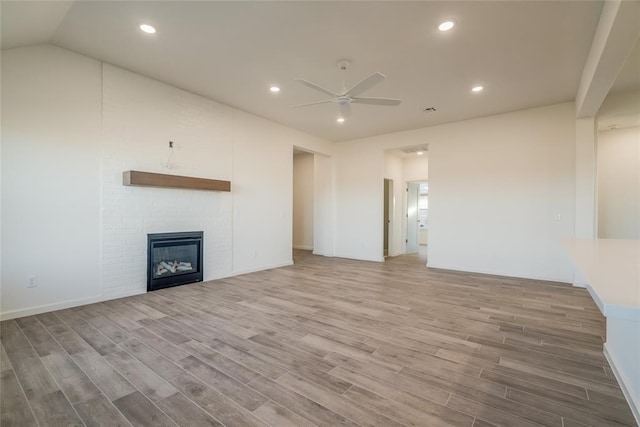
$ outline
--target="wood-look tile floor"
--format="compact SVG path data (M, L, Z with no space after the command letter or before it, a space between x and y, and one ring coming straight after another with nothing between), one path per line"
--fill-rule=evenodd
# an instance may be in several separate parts
M376 263L318 257L305 252L295 252L295 265L201 284L188 285L122 299L8 321L1 323L1 427L42 425L231 426L272 425L276 426L349 425L374 426L528 426L635 425L632 415L602 353L604 321L586 291L561 284L426 269L418 256L403 256Z

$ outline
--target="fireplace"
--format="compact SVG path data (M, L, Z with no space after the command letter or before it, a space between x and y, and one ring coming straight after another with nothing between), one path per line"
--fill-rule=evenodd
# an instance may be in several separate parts
M147 291L155 290L190 283L203 281L203 232L199 232L186 232L168 233L148 234L148 242Z

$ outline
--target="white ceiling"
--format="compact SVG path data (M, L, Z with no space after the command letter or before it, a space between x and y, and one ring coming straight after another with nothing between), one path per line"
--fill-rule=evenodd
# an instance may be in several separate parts
M640 37L629 54L613 85L610 90L609 94L598 111L597 118L598 128L600 131L631 127L636 127L640 126Z
M603 1L528 1L330 2L172 1L76 2L71 5L59 2L2 2L2 48L47 42L132 70L240 109L329 140L338 141L422 127L503 112L573 100L598 20ZM324 99L322 95L294 81L301 77L338 92L343 82L335 63L343 57L352 60L346 84L350 86L378 70L388 78L362 96L398 98L404 100L398 108L353 104L351 117L342 126L335 123L339 108L333 103L294 109L290 106ZM438 32L437 25L447 18L458 22L452 31ZM158 31L154 36L142 33L137 26L142 23L154 24ZM478 83L487 87L481 94L472 94L469 89ZM268 91L269 84L280 84L282 91L275 95ZM423 113L424 107L437 107L436 113Z
M627 58L624 65L620 71L617 78L610 91L610 94L615 95L623 92L636 91L640 90L640 39L639 37Z
M74 2L70 1L1 1L1 36L2 48L41 43L51 40L54 33Z

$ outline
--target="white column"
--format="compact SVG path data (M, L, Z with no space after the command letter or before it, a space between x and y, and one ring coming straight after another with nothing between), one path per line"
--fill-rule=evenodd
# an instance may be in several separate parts
M313 240L314 254L328 256L333 256L334 252L333 232L334 222L333 211L334 213L333 197L332 158L319 154L314 154L314 205Z
M576 160L575 179L576 183L575 194L576 199L575 210L575 237L580 238L597 238L596 220L596 134L595 118L576 119Z

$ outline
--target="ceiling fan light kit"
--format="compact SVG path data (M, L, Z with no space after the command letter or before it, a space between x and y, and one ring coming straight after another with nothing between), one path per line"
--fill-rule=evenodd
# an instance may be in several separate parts
M453 20L448 20L443 22L438 26L438 29L443 32L451 30L455 25L455 21Z
M344 75L343 76L343 91L338 93L322 87L317 84L307 80L299 78L295 80L310 88L329 96L331 99L296 105L293 108L303 107L327 103L336 103L339 107L342 121L338 120L339 123L344 122L344 118L350 116L351 112L351 104L358 103L363 104L383 106L398 106L402 101L398 99L384 98L360 97L359 95L383 81L385 77L381 72L375 72L348 90L346 89ZM349 69L350 62L344 59L337 62L339 68L344 74Z
M141 24L139 27L141 31L142 31L148 34L155 34L156 32L156 28L148 24Z

